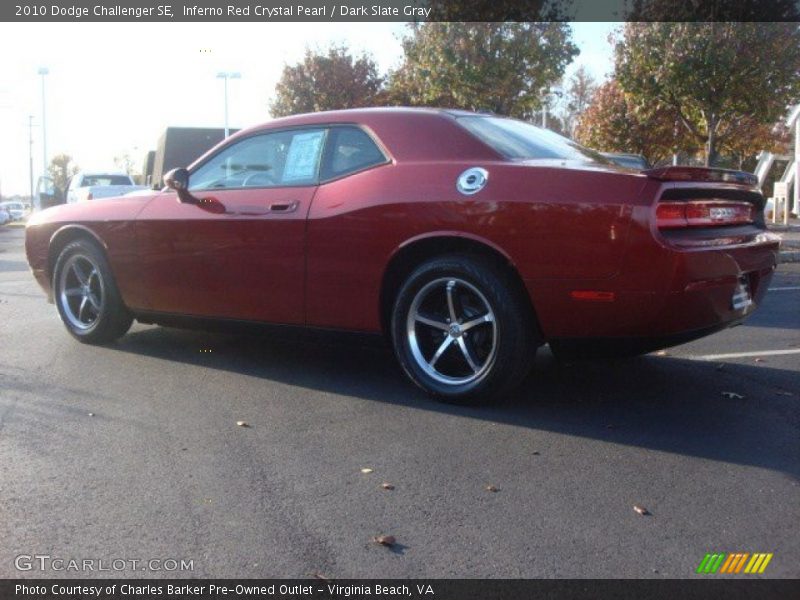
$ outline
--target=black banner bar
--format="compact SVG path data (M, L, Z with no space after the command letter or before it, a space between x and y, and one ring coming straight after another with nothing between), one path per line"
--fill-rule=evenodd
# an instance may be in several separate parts
M732 600L757 598L761 600L800 598L800 580L752 580L743 577L738 579L650 580L377 580L326 580L322 578L298 580L195 580L77 579L55 580L0 580L0 598L7 600L181 600L189 598L200 600L297 600L301 599L348 600L367 598L426 600L508 600L569 598L575 600L591 600L609 598L625 600L657 599L706 600L719 599Z
M357 22L462 21L481 22L504 21L756 21L800 21L800 0L369 0L103 0L3 0L0 4L0 21L33 22L280 22Z

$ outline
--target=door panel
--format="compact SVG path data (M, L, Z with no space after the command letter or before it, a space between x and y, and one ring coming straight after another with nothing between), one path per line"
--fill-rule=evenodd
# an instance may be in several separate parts
M304 250L305 220L316 186L304 186L248 189L223 189L192 192L203 202L199 205L179 203L175 192L165 192L155 197L138 216L136 226L137 242L142 263L141 282L149 311L294 324L303 324Z

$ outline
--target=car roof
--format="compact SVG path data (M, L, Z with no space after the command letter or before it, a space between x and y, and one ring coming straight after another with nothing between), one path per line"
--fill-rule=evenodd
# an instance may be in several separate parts
M76 175L85 176L98 177L119 176L130 177L127 173L123 172L103 171L81 171Z
M439 160L457 159L489 161L494 160L504 160L502 156L456 123L456 117L469 116L481 117L490 115L455 109L424 107L371 107L300 114L275 119L237 132L198 158L189 168L195 167L220 148L236 140L259 133L288 128L319 125L356 124L365 127L374 133L394 159Z
M287 126L296 126L326 123L344 123L367 122L387 117L394 118L399 117L412 118L444 116L454 117L465 116L489 116L483 114L464 110L432 107L409 107L397 106L395 107L369 107L305 113L276 118L272 120L241 131L235 135L245 134L264 129L270 129Z

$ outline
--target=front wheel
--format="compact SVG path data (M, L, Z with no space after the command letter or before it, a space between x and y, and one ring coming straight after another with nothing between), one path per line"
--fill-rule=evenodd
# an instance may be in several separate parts
M71 335L81 342L96 344L110 342L124 335L130 327L133 319L131 314L123 304L109 265L101 249L94 243L88 240L82 239L66 245L60 253L55 266L53 280L53 287L56 305L62 321Z
M392 315L392 339L395 352L406 374L419 386L430 394L445 401L463 404L497 401L515 389L522 381L532 365L537 339L530 308L508 274L487 261L466 255L450 255L429 261L419 267L408 277L397 296Z

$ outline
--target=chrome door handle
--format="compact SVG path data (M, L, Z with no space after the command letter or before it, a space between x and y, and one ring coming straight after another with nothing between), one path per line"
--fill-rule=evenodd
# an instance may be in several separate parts
M271 212L288 213L296 211L299 206L299 201L291 201L293 202L274 203L269 206L269 211Z

